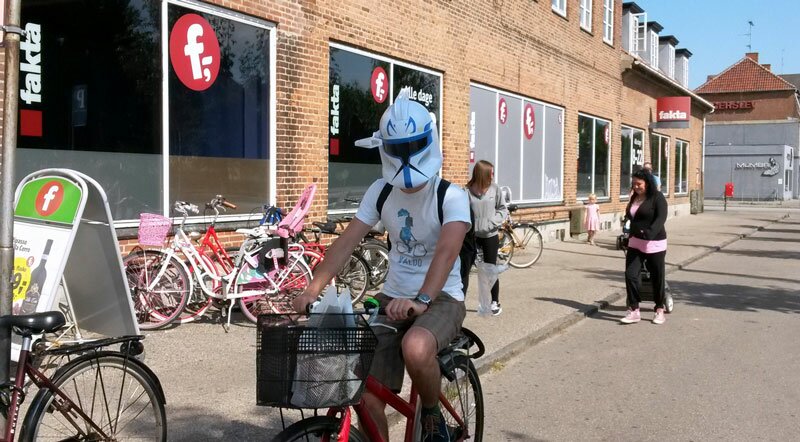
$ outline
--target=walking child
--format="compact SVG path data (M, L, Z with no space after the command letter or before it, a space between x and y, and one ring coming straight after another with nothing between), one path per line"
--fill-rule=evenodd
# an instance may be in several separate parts
M597 196L593 193L588 196L588 201L586 205L586 215L584 223L584 226L588 233L588 243L595 246L594 238L596 231L599 230L600 221L599 216L599 206L597 203Z

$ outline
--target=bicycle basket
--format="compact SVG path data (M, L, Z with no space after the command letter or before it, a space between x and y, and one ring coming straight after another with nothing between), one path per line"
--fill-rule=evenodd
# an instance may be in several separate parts
M138 241L140 245L153 246L162 246L171 227L172 223L170 219L157 214L147 213L140 214L140 224L138 230Z
M352 405L359 402L372 361L377 340L373 332L360 315L348 314L327 314L314 319L322 319L319 327L310 327L306 321L297 321L286 315L259 315L257 331L257 405L291 408L323 408Z

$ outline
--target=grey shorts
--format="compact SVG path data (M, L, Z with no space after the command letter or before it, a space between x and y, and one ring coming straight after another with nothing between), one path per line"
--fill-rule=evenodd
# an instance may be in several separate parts
M423 328L431 332L437 341L437 351L441 351L458 335L467 311L464 302L456 300L442 291L433 301L426 312L418 317L407 320L393 321L384 318L382 322L398 329L397 333L385 327L372 327L378 340L370 374L386 386L396 392L400 391L402 387L405 369L402 353L401 344L404 335L412 326ZM390 302L392 298L380 293L375 297L383 307Z

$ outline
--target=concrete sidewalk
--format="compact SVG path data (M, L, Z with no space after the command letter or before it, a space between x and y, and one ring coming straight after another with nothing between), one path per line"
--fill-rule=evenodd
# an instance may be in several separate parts
M559 332L603 307L625 298L624 267L624 253L616 248L616 237L621 231L617 230L599 232L596 237L596 246L574 240L547 242L541 259L529 269L511 269L501 274L500 301L504 311L499 316L484 318L477 316L477 278L473 275L466 302L468 310L465 326L476 332L487 346L486 355L475 362L480 372L485 371L544 339ZM712 210L701 214L676 217L667 220L668 249L666 258L668 274L763 228L772 223L789 216L790 209L736 211L729 207L727 212ZM679 316L681 309L680 298L676 298L674 314ZM643 303L644 312L653 304Z

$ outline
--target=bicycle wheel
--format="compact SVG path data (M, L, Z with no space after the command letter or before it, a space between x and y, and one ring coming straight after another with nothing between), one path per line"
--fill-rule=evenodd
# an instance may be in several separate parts
M534 264L541 256L543 249L543 243L542 236L538 229L534 226L529 224L515 224L513 228L514 242L514 251L510 258L509 263L512 267L519 268L527 268Z
M182 324L191 322L203 316L213 303L214 299L206 294L202 287L204 285L212 292L217 293L221 292L223 285L221 280L216 280L206 275L205 281L199 281L193 270L191 273L195 278L197 285L187 298L184 308L177 321ZM218 275L225 275L226 272L222 263L203 254L199 255L207 267ZM187 263L187 266L191 267L191 263Z
M500 230L498 234L499 236L499 247L496 265L508 265L510 258L515 254L515 246L510 233L504 230ZM482 263L482 257L480 261Z
M88 416L92 423L100 429L101 433L77 413L76 409L68 407L68 403L49 389L41 389L33 400L24 420L20 441L70 440L83 441L138 441L142 440L163 441L167 440L167 425L163 396L157 380L150 373L131 358L118 353L104 352L75 359L60 369L52 379L54 385Z
M148 330L155 329L168 325L180 315L184 307L192 286L191 279L182 263L174 256L170 256L160 251L141 250L133 253L124 258L123 263L134 307L136 318L141 329Z
M449 372L452 381L446 376L442 375L441 393L453 408L465 425L459 425L453 415L445 409L441 410L452 436L450 440L458 440L467 439L471 441L482 442L484 419L484 404L482 390L477 371L470 358L464 355L456 355L453 359Z
M370 274L370 284L371 288L376 288L384 282L388 273L389 257L389 252L385 245L379 241L375 240L368 240L360 246L362 256L367 263Z
M273 438L271 442L314 441L336 442L341 424L340 419L328 416L315 416L304 419L293 424L288 427ZM351 425L348 440L350 442L367 442L367 440L359 430Z
M355 251L350 257L344 268L336 275L335 282L337 287L337 291L341 292L345 287L350 291L351 301L354 304L360 301L364 296L369 285L370 276L369 267L366 261Z
M288 265L278 266L265 274L249 262L257 262L257 255L258 251L254 251L256 261L245 259L237 276L235 289L236 293L252 292L238 299L243 315L252 322L256 324L258 315L268 313L278 313L285 314L294 312L291 306L291 301L302 293L308 286L311 280L311 274L301 255L291 254Z

